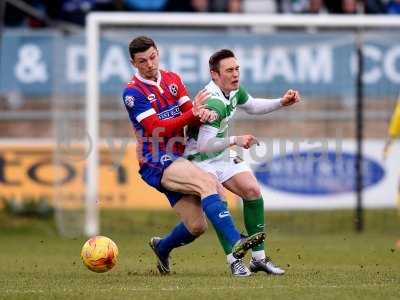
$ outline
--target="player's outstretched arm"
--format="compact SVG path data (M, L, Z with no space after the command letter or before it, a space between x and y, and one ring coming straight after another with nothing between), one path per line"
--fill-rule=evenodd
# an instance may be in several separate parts
M300 101L300 95L298 91L290 89L290 90L287 91L281 99L281 105L284 106L289 106L294 104Z
M274 99L254 98L249 95L247 100L244 104L240 105L240 108L244 109L247 113L252 114L266 114L274 111L284 106L289 106L294 104L300 101L300 96L298 91L292 90L288 90L283 96L282 98Z

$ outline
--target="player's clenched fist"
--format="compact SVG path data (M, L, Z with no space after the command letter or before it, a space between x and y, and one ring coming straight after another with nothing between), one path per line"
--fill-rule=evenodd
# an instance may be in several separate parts
M201 110L205 108L205 103L210 96L210 94L207 90L203 89L204 90L199 91L195 97L194 98L192 111L193 110L193 115L197 116L199 115Z
M200 109L198 116L199 117L201 122L203 123L210 122L210 123L214 121L218 118L218 114L214 111L208 109L202 108L204 109Z
M283 106L289 106L294 104L300 101L300 96L299 92L295 90L289 89L284 95L281 100L282 107Z
M244 135L242 136L236 136L234 140L236 145L243 148L248 149L253 145L259 145L259 143L257 139L252 135Z

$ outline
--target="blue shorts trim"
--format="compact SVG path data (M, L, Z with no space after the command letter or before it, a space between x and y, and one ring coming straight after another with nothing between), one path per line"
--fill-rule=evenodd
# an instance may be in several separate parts
M158 162L156 163L145 163L140 167L139 173L145 182L165 195L169 201L172 208L183 196L182 193L170 191L164 188L161 184L161 180L165 169L171 165L173 161L171 160L165 162L162 164Z

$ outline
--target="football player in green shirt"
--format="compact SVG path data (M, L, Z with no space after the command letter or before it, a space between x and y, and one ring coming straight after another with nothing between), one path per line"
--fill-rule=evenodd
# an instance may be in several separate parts
M250 114L265 114L286 106L292 105L300 100L299 92L292 90L288 90L281 99L267 99L253 98L240 84L240 68L233 52L227 49L223 49L216 52L210 57L209 64L212 79L204 88L212 94L207 103L207 108L216 112L219 116L216 120L204 124L196 128L190 128L188 132L188 140L185 152L185 156L202 169L214 175L223 186L243 199L243 211L246 230L249 235L264 231L264 203L258 182L249 167L236 155L231 155L229 147L236 146L247 149L259 142L253 135L229 136L228 131L231 120L238 107ZM227 256L228 263L234 276L248 276L253 272L263 271L269 274L282 275L285 271L273 263L270 258L266 256L263 243L252 249L252 257L249 270L243 262L233 257L231 247L217 230L217 234Z

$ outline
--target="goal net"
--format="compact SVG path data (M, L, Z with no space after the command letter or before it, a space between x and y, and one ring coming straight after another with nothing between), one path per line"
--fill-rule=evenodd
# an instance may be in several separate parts
M261 139L263 146L255 151L243 153L253 169L266 195L266 209L311 209L354 208L361 192L368 188L369 192L364 202L367 207L394 206L389 198L381 203L376 201L383 188L396 184L390 181L381 186L384 175L394 171L385 169L377 162L382 141L385 137L388 119L397 96L400 77L399 32L390 30L400 26L400 19L390 17L303 15L261 15L93 13L87 17L86 34L86 97L80 105L84 112L78 126L63 126L69 134L85 142L85 233L90 236L99 232L98 208L107 205L107 196L104 192L116 177L127 185L126 194L121 193L117 201L135 201L144 205L151 202L131 180L137 177L135 167L128 156L135 143L130 123L121 100L121 94L125 84L135 72L129 62L127 46L132 38L143 34L151 36L159 47L162 67L180 73L192 96L209 81L208 58L216 49L233 48L241 66L241 82L254 97L279 98L288 88L299 89L303 100L299 105L261 117L255 117L239 112L233 124L233 134L252 133ZM362 182L357 175L357 155L360 151L360 141L368 140L368 150L364 148L365 163L358 167ZM357 51L359 45L363 54L360 61ZM325 156L324 161L314 161L321 156ZM64 155L61 147L57 155Z

